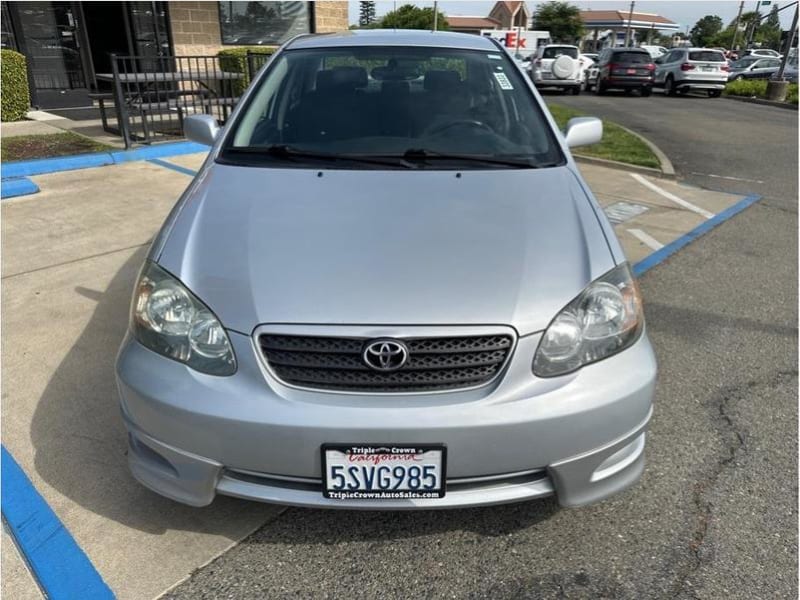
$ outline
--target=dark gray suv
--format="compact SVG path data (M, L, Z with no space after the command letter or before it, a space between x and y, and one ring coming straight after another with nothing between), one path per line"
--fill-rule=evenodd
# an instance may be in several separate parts
M652 57L646 50L638 48L608 48L600 52L595 81L587 80L587 90L595 89L597 94L601 95L610 89L621 89L627 92L639 90L642 96L646 97L651 95L654 79L655 66Z

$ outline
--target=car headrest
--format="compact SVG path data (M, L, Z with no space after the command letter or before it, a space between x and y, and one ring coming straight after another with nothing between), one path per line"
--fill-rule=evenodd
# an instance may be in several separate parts
M316 90L337 88L354 89L367 87L367 70L361 67L349 66L342 67L336 67L332 69L319 71L316 77Z
M426 72L424 78L424 89L430 91L441 91L458 86L461 82L460 76L457 71L447 70L432 70Z

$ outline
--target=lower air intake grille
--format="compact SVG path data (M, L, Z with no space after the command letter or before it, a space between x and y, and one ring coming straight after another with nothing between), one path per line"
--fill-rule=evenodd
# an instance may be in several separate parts
M397 338L407 346L408 356L405 364L397 370L387 372L376 370L366 364L363 357L365 348L375 339L352 337L321 337L266 334L259 335L259 345L270 368L278 378L289 385L327 390L388 393L439 391L479 386L492 380L500 371L506 362L513 346L513 337L501 334L455 337Z

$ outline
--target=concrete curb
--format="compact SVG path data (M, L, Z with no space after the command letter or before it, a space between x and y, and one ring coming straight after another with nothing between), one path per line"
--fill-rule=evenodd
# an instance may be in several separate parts
M144 160L189 154L207 151L208 147L197 143L185 141L181 142L168 143L129 150L111 151L32 160L28 161L7 162L2 164L2 175L3 179L36 175L111 165L140 160Z
M660 169L641 166L611 160L588 156L579 155L573 153L573 157L576 162L595 165L629 172L636 172L658 178L674 178L674 174L670 176L667 175Z
M657 157L660 163L660 167L664 177L671 178L675 178L676 175L675 170L670 160L667 156L657 145L647 138L640 134L617 123L616 125L639 139L648 146L648 147Z
M723 95L724 98L737 101L769 106L798 111L798 105L784 102L777 102L755 97L736 96L730 95Z
M675 170L670 160L662 150L650 140L640 134L617 123L613 123L618 127L642 141L651 150L661 164L659 169L648 167L640 166L613 160L587 156L573 153L574 158L580 162L624 170L637 172L661 178L675 179L676 175Z
M3 178L0 184L0 198L4 199L8 199L21 196L33 194L39 192L38 186L32 181L26 177L14 177L10 178Z

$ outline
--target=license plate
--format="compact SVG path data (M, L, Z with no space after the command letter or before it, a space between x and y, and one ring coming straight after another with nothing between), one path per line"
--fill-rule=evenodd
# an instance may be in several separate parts
M627 69L626 73L630 75L633 75L637 73L636 69L628 68L630 69Z
M704 72L711 72L715 70L715 68L714 67L706 66L702 66L700 70Z
M324 481L323 493L326 498L341 500L354 499L407 499L440 498L445 496L445 480L446 448L442 445L414 445L324 444L322 448L322 461Z

